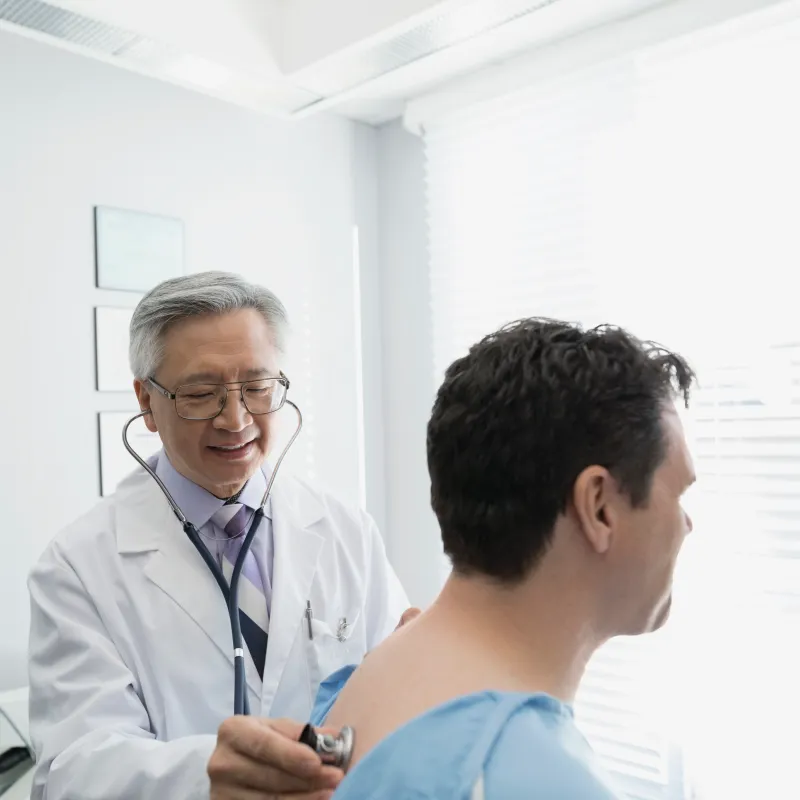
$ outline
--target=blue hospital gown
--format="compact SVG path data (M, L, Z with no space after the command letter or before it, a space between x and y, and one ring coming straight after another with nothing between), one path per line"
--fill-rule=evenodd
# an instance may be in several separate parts
M549 695L485 691L454 699L408 722L377 745L349 772L335 794L336 800L529 800L618 800L619 796L574 722L572 709ZM344 668L333 675L321 686L312 722L321 725L353 668Z

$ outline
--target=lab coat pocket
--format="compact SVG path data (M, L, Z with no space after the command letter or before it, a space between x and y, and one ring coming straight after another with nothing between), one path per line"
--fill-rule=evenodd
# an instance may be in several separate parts
M321 682L341 667L352 664L359 664L363 657L365 648L363 632L359 622L360 612L349 616L341 615L333 625L327 621L314 618L310 619L311 636L308 640L309 670L314 692Z

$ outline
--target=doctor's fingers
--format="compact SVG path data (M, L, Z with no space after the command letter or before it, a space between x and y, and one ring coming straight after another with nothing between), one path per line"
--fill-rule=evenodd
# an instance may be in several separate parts
M298 742L304 725L289 719L270 719L254 717L237 716L226 720L219 730L218 743L225 744L235 751L261 764L274 767L277 771L302 778L318 776L323 767L320 756L306 745Z
M219 730L217 746L208 764L208 773L214 785L239 786L277 795L308 792L335 788L343 776L342 770L323 765L318 755L306 745L298 742L303 726L290 720L272 720L238 716L225 721Z
M342 778L342 772L337 769L320 765L319 772L312 776L299 777L233 753L220 751L214 755L209 763L208 772L211 784L211 800L257 800L270 800L274 798L302 798L308 800L330 796Z
M333 790L325 790L318 792L297 794L293 793L276 794L272 793L266 794L258 790L244 789L235 787L214 789L213 786L210 795L210 800L331 800L334 795Z
M419 607L411 607L403 613L395 630L398 630L405 625L411 622L423 613Z
M210 795L210 800L331 800L334 795L333 790L325 790L318 792L297 794L293 793L276 794L272 793L266 794L258 790L244 789L235 787L215 789L213 786Z

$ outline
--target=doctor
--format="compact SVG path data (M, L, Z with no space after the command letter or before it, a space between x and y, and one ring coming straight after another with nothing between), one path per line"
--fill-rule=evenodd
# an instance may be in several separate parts
M371 519L283 471L277 475L263 521L244 564L240 594L249 704L253 718L232 718L233 658L227 606L212 575L183 531L157 484L139 468L109 497L54 538L31 573L30 724L37 760L32 800L106 800L110 798L209 798L208 762L224 766L224 788L213 796L263 798L265 789L293 791L286 771L304 771L308 779L296 785L319 790L334 786L339 776L318 764L316 754L291 741L300 727L264 717L308 718L321 679L344 665L355 663L394 629L408 604ZM148 428L160 435L164 448L150 463L228 576L241 542L240 521L250 519L265 490L275 414L286 388L281 367L287 325L284 307L272 293L228 273L212 272L172 279L154 288L137 306L131 324L130 357L136 393ZM260 751L266 754L261 768L256 768ZM244 751L252 758L235 760Z

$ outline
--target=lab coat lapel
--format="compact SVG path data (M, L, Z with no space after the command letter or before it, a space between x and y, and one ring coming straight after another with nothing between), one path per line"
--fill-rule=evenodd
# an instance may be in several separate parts
M163 495L152 480L144 474L149 482L136 487L124 501L117 504L118 551L122 554L150 552L144 565L144 573L152 583L172 598L175 602L203 631L233 666L232 640L227 607L219 587L202 558L186 535ZM258 696L261 692L261 680L250 655L245 647L247 684ZM128 488L123 485L119 490L123 492Z
M274 550L272 592L272 610L263 684L262 709L267 709L271 706L288 660L300 626L304 621L310 588L316 572L324 541L321 535L312 531L311 527L323 517L323 510L316 498L289 477L283 481L278 477L273 488L272 515Z

